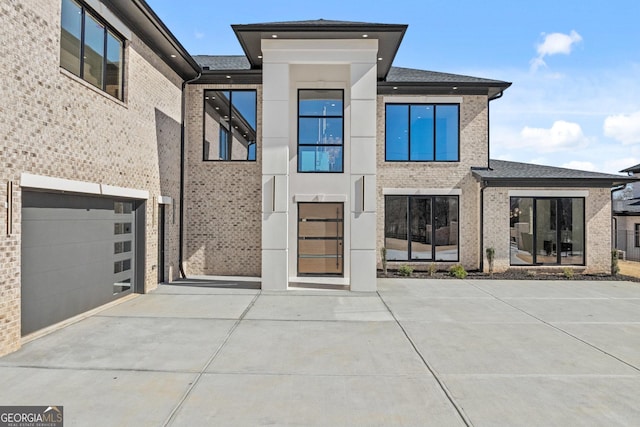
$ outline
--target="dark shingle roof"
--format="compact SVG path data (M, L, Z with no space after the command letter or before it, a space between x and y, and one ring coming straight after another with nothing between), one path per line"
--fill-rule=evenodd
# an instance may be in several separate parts
M581 181L585 184L598 182L602 184L609 183L612 185L636 181L632 177L556 167L524 163L498 160L490 160L491 169L483 168L473 169L473 174L480 178L485 182L498 181L508 181L529 182L532 184L541 183L548 184L549 180L563 181L574 184Z
M620 172L624 173L625 172L631 172L635 173L640 172L640 164L637 164L637 165L621 170Z
M246 25L242 25L249 28L253 26L258 27L269 27L273 26L286 27L297 27L301 26L308 27L331 27L336 26L347 27L351 26L355 27L370 26L378 26L382 27L387 26L391 27L397 24L386 24L362 22L346 21L334 20L318 19L316 20L310 20L288 21L278 22L256 23Z
M387 82L395 82L436 83L459 84L457 83L482 84L509 85L509 83L502 81L475 77L462 75L423 70L399 67L391 67L390 71L386 79Z
M614 200L612 208L613 208L614 214L640 214L640 201L637 199L630 200Z
M230 55L224 56L202 55L196 55L192 58L202 67L209 67L210 70L247 70L251 68L248 60L244 55Z

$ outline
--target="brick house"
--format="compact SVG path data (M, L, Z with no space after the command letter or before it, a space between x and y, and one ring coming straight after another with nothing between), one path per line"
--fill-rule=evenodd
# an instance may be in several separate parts
M636 261L640 261L640 184L634 184L631 189L630 198L623 200L613 200L613 247L619 250L622 259ZM640 164L619 171L640 179ZM621 188L617 191L622 191L625 189Z
M468 269L482 269L485 248L496 248L496 269L568 266L595 272L607 272L611 234L610 188L633 178L489 160L489 105L511 85L501 81L391 66L407 26L322 20L233 26L244 52L243 56L190 56L143 0L65 0L32 4L11 0L0 4L3 43L0 67L3 80L0 120L4 135L1 145L0 221L4 230L0 237L0 355L15 350L25 340L68 319L132 293L143 293L182 275L236 275L261 277L263 289L286 290L291 282L343 286L355 291L374 291L383 246L391 267L410 262L421 269L434 263L442 268L459 263Z

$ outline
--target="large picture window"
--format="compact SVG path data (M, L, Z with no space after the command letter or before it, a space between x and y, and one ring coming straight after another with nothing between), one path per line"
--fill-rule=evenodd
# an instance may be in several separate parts
M459 104L386 104L386 120L385 161L459 161Z
M332 172L339 173L343 172L343 90L305 89L300 89L298 93L298 172Z
M204 94L204 127L203 160L208 161L222 160L227 161L256 161L256 117L257 99L255 90L206 90Z
M457 196L385 196L385 244L387 260L392 261L459 261L459 228L458 224L459 210L459 201Z
M123 39L82 5L72 0L62 0L61 17L61 35L60 66L116 98L123 100Z
M533 265L537 264L552 265L584 265L584 243L585 237L584 198L549 198L511 197L510 202L510 265Z

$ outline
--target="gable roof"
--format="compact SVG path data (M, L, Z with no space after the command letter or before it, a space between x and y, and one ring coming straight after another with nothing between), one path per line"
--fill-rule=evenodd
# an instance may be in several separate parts
M626 173L624 172L631 173L639 173L640 171L640 164L638 164L636 165L622 170L619 172Z
M378 78L382 80L386 77L408 26L403 24L387 24L329 20L320 19L312 20L231 25L252 67L258 69L262 67L262 59L261 40L276 37L280 39L361 39L365 38L378 40Z
M516 162L497 160L491 159L489 168L472 168L472 173L485 184L489 186L546 186L557 187L561 186L580 187L608 187L638 181L636 178L625 176L548 166Z
M456 94L460 93L488 95L490 99L499 98L503 91L511 86L510 82L456 74L392 66L384 82L379 83L379 92L383 94L418 94L424 92L432 94Z
M509 87L511 83L502 81L469 76L447 73L399 67L391 67L385 82L378 82L379 86L386 86L386 93L403 93L403 91L409 91L413 94L426 90L430 93L450 93L455 94L458 89L466 94L473 90L481 90L485 94L492 96ZM252 69L248 59L243 55L194 55L194 59L203 69L205 75L209 72L234 71L245 72ZM392 86L399 86L400 92L392 90Z

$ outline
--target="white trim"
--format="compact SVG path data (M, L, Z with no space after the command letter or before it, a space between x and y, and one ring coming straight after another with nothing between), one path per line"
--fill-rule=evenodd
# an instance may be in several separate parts
M441 103L462 104L463 102L463 96L402 96L390 95L383 98L385 104L388 103L430 103L437 104Z
M449 195L462 195L462 189L453 188L449 189L437 188L383 188L383 195Z
M140 199L149 199L149 192L145 190L133 189L83 181L72 180L31 174L29 173L22 173L20 179L20 186L24 188L31 188L69 192L87 194L101 195Z
M589 190L534 190L518 189L516 190L509 190L508 193L509 197L585 197L585 198L589 196Z
M103 195L115 196L131 198L140 199L149 199L149 193L147 190L143 190L133 189L121 187L106 185L102 184L101 186Z
M172 197L168 196L158 196L157 198L157 202L158 204L167 205L171 205L173 204L173 200Z
M293 197L294 202L347 202L347 196L342 194L295 194Z
M101 191L100 184L52 177L22 173L20 179L20 186L25 187L43 189L91 194L101 195Z
M289 281L288 288L295 287L295 283L309 284L332 285L341 285L348 286L350 285L350 281L348 277L335 277L313 276L305 276L301 277L289 277Z

